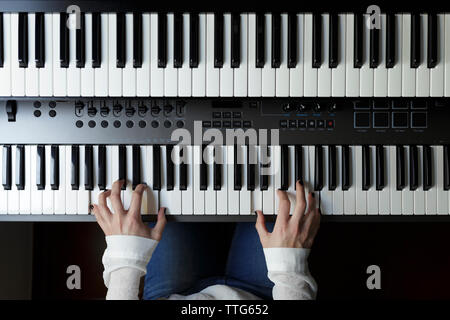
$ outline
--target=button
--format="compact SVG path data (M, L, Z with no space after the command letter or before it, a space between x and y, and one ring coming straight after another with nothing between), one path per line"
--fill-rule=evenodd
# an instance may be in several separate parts
M159 126L159 122L157 120L153 120L151 123L151 126L154 128L158 128Z
M49 104L50 109L51 108L55 108L56 106L56 102L54 101L50 101Z
M241 112L233 112L233 118L241 118L242 116Z
M115 128L120 128L121 126L121 122L119 120L115 120L113 124Z
M81 120L77 120L79 121L76 121L76 127L78 128L82 128L83 126L83 122Z
M410 105L411 109L427 109L427 101L423 99L416 99L412 101L410 101Z
M385 99L378 99L373 102L373 108L376 109L389 109L390 107L389 101Z
M96 126L96 122L92 120L88 122L88 126L91 128L94 128Z
M406 112L395 112L393 113L393 117L392 124L393 128L407 128L408 126L408 113Z
M233 121L233 128L240 128L241 126L241 121Z
M103 128L107 128L108 126L108 122L104 120L102 121L101 122L101 127Z
M320 119L316 121L317 127L318 128L325 128L325 121Z
M354 127L357 128L369 128L370 126L370 113L368 112L355 112L354 117Z
M304 119L300 119L302 120L298 120L298 128L306 128L306 120Z
M164 127L166 128L170 128L172 124L171 123L169 120L165 120L167 121L164 121Z
M251 126L251 121L243 121L243 127L246 128L250 128Z
M231 112L223 112L222 115L223 118L231 118Z
M308 120L307 125L308 128L315 128L316 122L315 124L315 120Z
M146 122L142 120L140 121L139 122L139 127L141 128L145 128L146 126Z
M231 128L231 121L223 121L222 126L225 128Z
M332 119L328 120L327 119L326 126L328 128L334 128L334 120L330 120Z
M49 112L49 116L52 117L52 118L56 116L56 111L54 110L50 110Z
M280 120L280 127L282 128L286 128L287 126L287 120Z
M34 113L35 118L36 117L40 117L41 115L41 111L39 110L35 110Z
M221 112L213 112L212 115L213 118L221 118Z
M181 128L184 127L184 122L182 120L178 120L176 123L177 128Z
M295 120L289 120L289 128L296 128L297 126L297 121Z
M373 115L373 127L376 128L388 128L389 126L389 113L387 112L374 112Z
M35 101L33 104L34 107L36 108L40 108L41 106L41 102L39 101Z
M221 126L221 121L213 121L213 127L216 128L220 128Z
M130 120L126 122L127 129L128 128L132 128L134 126L134 122Z
M211 121L203 121L202 124L202 126L206 128L210 128L211 126Z
M371 105L371 101L367 100L362 100L364 101L354 101L354 109L370 109Z
M427 126L427 113L425 112L413 112L411 116L412 116L411 123L411 127L414 128L426 128Z
M396 100L392 101L392 108L395 109L408 109L408 105L406 101L402 100Z

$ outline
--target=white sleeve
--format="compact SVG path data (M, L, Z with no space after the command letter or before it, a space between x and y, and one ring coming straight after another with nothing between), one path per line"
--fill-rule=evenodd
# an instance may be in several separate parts
M107 248L104 253L102 261L104 266L103 278L105 285L108 289L106 299L110 300L119 299L137 299L139 287L140 278L146 274L146 268L154 250L158 243L158 241L142 237L127 235L113 235L106 237Z
M297 248L264 248L264 253L268 271L268 278L274 283L273 296L273 300L311 300L316 298L317 290L317 285L309 271L307 259L311 249Z

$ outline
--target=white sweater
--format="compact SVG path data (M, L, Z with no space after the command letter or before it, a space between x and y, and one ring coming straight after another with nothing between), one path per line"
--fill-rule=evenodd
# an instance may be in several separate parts
M103 274L104 282L108 290L106 300L112 300L119 299L123 300L138 299L140 278L146 274L146 268L158 241L136 236L122 235L106 236L107 247L103 256L103 264L105 269ZM309 271L307 261L310 249L292 248L265 248L264 253L268 271L268 278L274 283L273 300L287 299L298 300L315 299L317 291L317 285ZM175 294L169 295L168 300L177 300L190 299L194 300L250 299L260 299L259 297L240 289L224 285L212 285L197 293L186 296Z

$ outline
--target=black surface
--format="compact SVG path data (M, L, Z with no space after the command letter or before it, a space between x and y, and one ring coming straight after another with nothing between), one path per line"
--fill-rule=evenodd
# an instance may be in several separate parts
M257 14L256 17L256 68L260 68L264 67L265 61L265 15L263 14Z
M121 180L125 181L127 180L126 165L126 146L122 145L120 145L119 148L119 157L118 161L119 165L118 179ZM125 190L126 189L126 185L125 182L122 186L121 190Z
M174 173L175 175L174 168L174 164L172 160L172 157L173 145L167 145L166 148L166 188L169 192L170 191L174 189Z
M395 31L397 27L396 25L395 14L391 13L386 16L386 68L390 68L394 67L397 61L396 56L396 31Z
M370 30L370 64L369 62L370 68L377 68L379 64L379 60L380 42L380 38L379 33L381 32L377 29L375 28Z
M25 13L19 13L19 31L18 35L13 35L13 34L10 36L17 36L18 38L18 51L19 67L22 68L27 68L28 66L28 15Z
M241 56L241 19L240 14L232 14L231 17L231 67L234 68L239 68L240 64Z
M350 168L351 164L350 149L348 145L344 145L343 147L342 145L342 190L345 191L349 189L351 185L351 175L350 177L351 172Z
M142 66L143 54L143 44L144 38L143 40L142 23L142 15L137 13L133 13L133 64L134 68L141 68ZM145 39L145 41L149 41L149 39Z
M385 175L385 165L386 167L385 158L385 151L383 146L377 144L376 149L376 190L380 191L381 190L386 186Z
M222 14L214 14L214 67L217 68L221 68L223 67L224 57L224 18Z
M234 173L234 190L239 192L242 188L242 165L238 160L238 159L242 159L242 156L240 156L240 153L242 153L242 148L238 148L235 144L234 149L234 161L233 165Z
M101 18L100 13L96 12L95 12L93 13L92 14L92 57L93 61L92 62L92 66L93 68L97 68L101 67L101 66L102 60L101 62L102 46L101 48L102 43L101 32L102 32L101 25Z
M98 148L98 162L96 165L98 169L98 174L97 183L100 190L105 190L106 188L106 178L107 180L106 171L107 162L106 157L106 146L104 145L99 145Z
M366 191L370 188L371 184L371 151L369 146L365 145L363 145L361 150L362 154L362 190Z
M303 173L303 150L301 146L299 145L295 145L294 148L294 158L295 162L294 166L295 172L294 174L295 178L295 188L296 186L296 182L299 181L302 185L304 184Z
M423 167L422 166L423 176L423 190L426 191L430 189L433 185L433 172L436 168L433 168L433 158L430 146L425 145L424 147L423 145L423 159L422 163Z
M318 68L321 66L322 62L322 18L320 14L314 14L313 16L312 45L312 67L314 68Z
M282 145L281 148L281 152L280 157L281 157L280 161L281 169L281 182L280 189L285 191L288 190L289 186L289 174L290 176L289 169L289 150L287 145Z
M217 162L219 161L214 161L213 168L213 184L214 190L221 190L222 184L222 163ZM223 159L223 155L221 153L220 148L218 148L214 147L214 159Z
M363 31L364 25L363 16L360 14L355 13L354 16L354 64L353 62L354 68L361 68L363 63Z
M152 158L153 164L153 190L160 191L161 189L161 149L160 145L157 145L153 146L153 160Z
M43 68L45 65L45 21L44 19L45 17L43 13L36 13L35 18L35 55L36 67L39 68Z
M418 157L418 149L416 145L412 145L410 146L409 147L409 163L410 179L409 177L410 190L413 191L417 189L419 184L419 178Z
M85 49L86 45L85 40L86 42L85 33L85 15L83 12L80 16L80 28L76 30L76 64L77 68L84 68L85 66Z
M158 67L161 68L165 68L167 64L167 18L166 14L164 14L158 13Z
M174 32L173 36L174 60L174 68L181 68L183 64L183 15L181 14L174 14Z
M193 68L197 68L199 63L199 15L197 14L191 14L190 17L190 31L189 35L190 39L189 45L190 55L189 54L190 60L190 67Z
M16 162L15 183L18 191L19 190L24 190L25 188L25 169L26 171L25 164L25 146L23 145L18 145L16 148Z
M140 146L136 145L133 145L132 150L133 150L132 159L132 189L134 190L138 184L139 185L142 181L141 170L142 165L141 162L141 153Z
M123 13L118 13L116 17L116 67L119 68L124 68L126 63L126 21L125 14Z
M411 14L411 46L410 50L411 60L410 64L411 68L418 68L421 63L421 30L420 32L421 27L420 14L416 13L412 13L414 14ZM403 49L407 50L407 48Z
M3 13L0 13L0 68L2 68L4 63L4 37L3 32L4 34L3 27Z
M39 190L43 190L45 189L46 181L46 175L45 171L46 169L45 146L43 145L39 145L37 146L36 167L36 181L37 189Z
M434 68L438 61L438 19L437 15L434 13L430 13L432 14L428 14L428 34L427 41L428 39L427 48L427 68ZM439 57L442 59L445 57ZM441 46L444 44L440 44Z
M68 68L69 66L69 29L66 24L68 19L68 14L64 12L60 12L60 46L59 53L60 67L63 68Z
M206 146L204 143L201 148L200 163L200 187L199 185L201 191L207 190L208 186L208 174L207 165L204 158Z
M339 32L347 32L344 30L339 30L339 16L336 14L330 14L329 17L329 68L336 68L339 63L339 45L345 45L344 43L340 44L339 41Z
M279 68L281 63L281 18L280 14L273 14L272 17L272 31L271 29L272 34L272 38L271 50L272 60L271 62L272 68Z
M329 146L328 147L328 190L332 191L336 189L337 185L337 169L338 171L336 160L336 146L332 145L331 145Z
M59 146L53 145L51 147L50 169L50 185L52 190L58 190L60 185L60 161L59 150Z
M315 153L314 174L314 191L321 191L323 187L323 147L320 145L316 145L315 148Z
M406 178L405 173L406 175L405 162L405 148L402 146L396 146L396 177L397 185L396 187L399 191L406 187Z
M72 190L79 190L80 172L80 161L79 150L79 146L75 145L71 147L71 184ZM41 175L45 175L45 164L44 167L41 167Z
M93 148L91 145L87 145L86 147L85 145L84 173L85 174L84 176L85 190L93 190L94 186L94 185L93 178L94 180L93 171L93 165L94 167L93 158Z

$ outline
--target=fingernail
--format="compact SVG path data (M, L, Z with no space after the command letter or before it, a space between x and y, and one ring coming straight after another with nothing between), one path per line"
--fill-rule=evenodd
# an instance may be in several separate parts
M94 206L92 205L90 205L89 208L91 210L93 210Z
M301 180L298 180L298 182L302 187L303 185L303 184Z
M254 211L255 215L258 215L257 211Z

